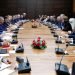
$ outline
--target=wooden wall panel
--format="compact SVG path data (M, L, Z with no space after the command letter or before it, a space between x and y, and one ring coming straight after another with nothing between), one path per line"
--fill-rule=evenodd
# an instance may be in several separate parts
M75 0L73 0L73 12L75 12Z
M52 14L59 15L61 13L65 13L67 15L71 16L72 14L72 0L1 0L0 3L0 15L13 14L15 14L20 13L20 14L24 12L26 12L27 13L29 18L34 18L38 17L39 14L41 14L54 15Z

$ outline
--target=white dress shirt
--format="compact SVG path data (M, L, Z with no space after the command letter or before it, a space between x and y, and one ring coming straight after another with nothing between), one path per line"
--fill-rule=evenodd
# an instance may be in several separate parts
M75 18L70 18L69 21L71 25L73 31L75 31Z

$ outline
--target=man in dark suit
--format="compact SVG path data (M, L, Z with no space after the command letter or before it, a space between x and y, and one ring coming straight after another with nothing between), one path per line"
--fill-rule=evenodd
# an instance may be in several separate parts
M64 26L63 31L72 31L72 29L71 25L68 20L68 17L66 16L64 16Z

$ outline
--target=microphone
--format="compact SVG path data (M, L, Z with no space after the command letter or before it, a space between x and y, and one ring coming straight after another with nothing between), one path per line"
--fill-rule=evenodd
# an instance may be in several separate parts
M60 48L59 49L59 45L58 43L58 48L55 48L55 53L58 54L64 54L64 50Z
M22 42L21 45L19 45L16 49L16 53L24 53L24 48Z
M62 44L61 36L58 36L55 42L58 43Z
M61 59L60 62L60 63L55 63L55 70L57 74L58 75L70 75L69 71L67 66L61 63L63 59L66 54L69 54L65 52L67 51L66 50L68 46L68 45L67 43L66 48L64 54L63 54Z
M55 48L55 53L58 54L64 54L64 50L60 48L59 47L59 43L61 43L61 38L59 37L57 37L56 43L58 43L58 48Z
M29 66L30 65L27 57L26 58L27 60L26 65Z
M58 37L58 34L56 33L53 34L54 37Z
M64 54L64 50L60 48L59 47L59 42L58 44L58 48L55 48L55 53L58 54ZM68 44L66 44L66 47L68 47ZM61 41L61 40L60 39L60 41ZM66 49L65 48L65 50L66 50Z
M66 50L62 56L61 61L60 59L59 70L60 70L62 59L63 61L64 55L68 54L66 52Z
M25 73L24 74L26 73L30 73L31 69L31 67L27 57L26 56L27 61L24 61L24 59L17 58L17 61L21 63L18 64L18 73L20 74L23 73L21 74ZM22 63L21 61L22 59Z

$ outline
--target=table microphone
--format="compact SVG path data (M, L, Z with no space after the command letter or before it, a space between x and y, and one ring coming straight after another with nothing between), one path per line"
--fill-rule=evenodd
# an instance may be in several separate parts
M59 47L59 43L61 43L61 38L59 37L58 36L56 41L58 44L58 48L55 48L55 53L58 54L64 54L64 50L60 48Z
M26 64L28 67L30 65L27 57L26 58L27 61Z
M31 69L31 67L27 57L26 56L26 61L24 61L18 64L18 72L19 74L24 73L25 74L26 73L30 73Z
M16 49L16 53L24 53L24 48L22 42L21 45L19 45Z
M58 44L58 48L55 48L55 53L58 54L64 54L64 50L60 48L59 47L59 42Z
M61 57L60 63L55 63L55 70L57 74L58 75L70 75L69 71L67 66L61 63L65 55L68 54L66 52L66 50L62 56L62 59ZM67 49L68 45L66 45L66 49L65 50Z
M58 43L62 44L61 36L58 36L55 42Z

